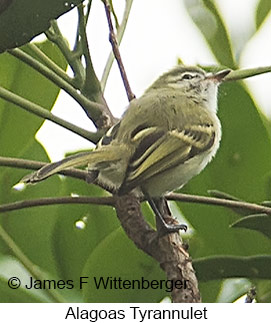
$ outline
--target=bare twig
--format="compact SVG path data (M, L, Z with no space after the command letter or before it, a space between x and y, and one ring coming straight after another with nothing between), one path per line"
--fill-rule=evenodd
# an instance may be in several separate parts
M112 46L112 49L119 67L121 75L127 95L129 101L133 100L135 97L131 89L127 76L121 57L120 52L118 47L118 43L114 32L113 22L112 24L110 5L109 6L108 0L103 0L104 4L109 27L109 40Z
M118 44L120 44L122 40L127 24L133 0L126 0L126 3L123 16L121 23L118 28L116 36ZM110 53L105 66L101 80L101 87L102 91L104 91L106 84L112 65L114 61L114 54L115 53L111 52Z
M98 205L113 206L115 201L113 197L92 197L82 196L76 197L66 196L64 197L56 197L42 198L30 200L16 201L16 202L0 205L0 213L13 211L16 210L20 210L25 208L45 206L53 205L66 204L93 204Z
M230 200L218 198L209 197L192 195L186 194L175 193L171 193L165 196L169 200L179 201L186 202L204 204L221 206L229 208L242 209L250 211L253 213L262 213L271 214L271 208L253 203L249 203L247 202Z
M193 195L188 194L174 193L166 194L166 198L169 200L186 202L191 203L195 203L211 205L215 205L230 208L241 209L249 211L252 213L260 213L271 214L271 207L260 205L254 203L250 203L242 201L238 201L227 199ZM0 166L3 166L19 168L37 170L39 169L47 163L15 158L0 157ZM88 172L79 169L71 168L72 169L63 170L60 174L83 180L87 180ZM102 186L98 183L94 183L100 186Z

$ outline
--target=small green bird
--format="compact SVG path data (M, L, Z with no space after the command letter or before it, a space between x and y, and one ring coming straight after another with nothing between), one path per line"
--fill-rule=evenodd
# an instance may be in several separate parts
M230 72L229 68L215 73L208 73L198 67L177 66L157 79L145 92L140 98L131 101L121 120L108 131L98 144L95 150L74 155L57 162L49 164L22 179L23 183L35 183L63 170L72 167L87 165L89 171L96 175L99 182L115 191L120 195L131 191L135 194L140 196L145 195L157 216L159 217L167 231L175 231L186 227L182 225L170 225L165 223L163 216L165 209L163 196L167 193L181 187L188 182L191 178L200 173L215 155L219 147L221 136L221 125L217 115L217 90L218 86Z

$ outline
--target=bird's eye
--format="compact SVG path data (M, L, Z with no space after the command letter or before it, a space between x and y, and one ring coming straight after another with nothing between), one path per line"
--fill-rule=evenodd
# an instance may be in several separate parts
M193 78L194 76L190 74L187 73L182 76L182 80L189 80Z

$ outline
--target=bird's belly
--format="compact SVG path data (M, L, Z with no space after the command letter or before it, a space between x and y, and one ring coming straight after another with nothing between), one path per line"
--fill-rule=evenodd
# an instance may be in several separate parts
M201 172L213 157L214 153L213 151L209 151L196 156L184 163L167 170L145 182L142 186L143 190L148 192L149 195L153 197L158 197L168 192L170 192L182 187L184 185L192 178Z

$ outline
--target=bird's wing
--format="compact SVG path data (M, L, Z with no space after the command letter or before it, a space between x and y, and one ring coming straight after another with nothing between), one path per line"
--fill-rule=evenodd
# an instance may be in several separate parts
M176 166L185 162L197 155L211 148L214 143L215 137L215 133L213 125L209 124L202 124L198 125L192 125L182 130L175 129L167 132L154 127L145 129L138 133L133 139L139 143L130 161L124 182L120 189L120 193L128 191L143 183L150 178L159 174L166 170Z

